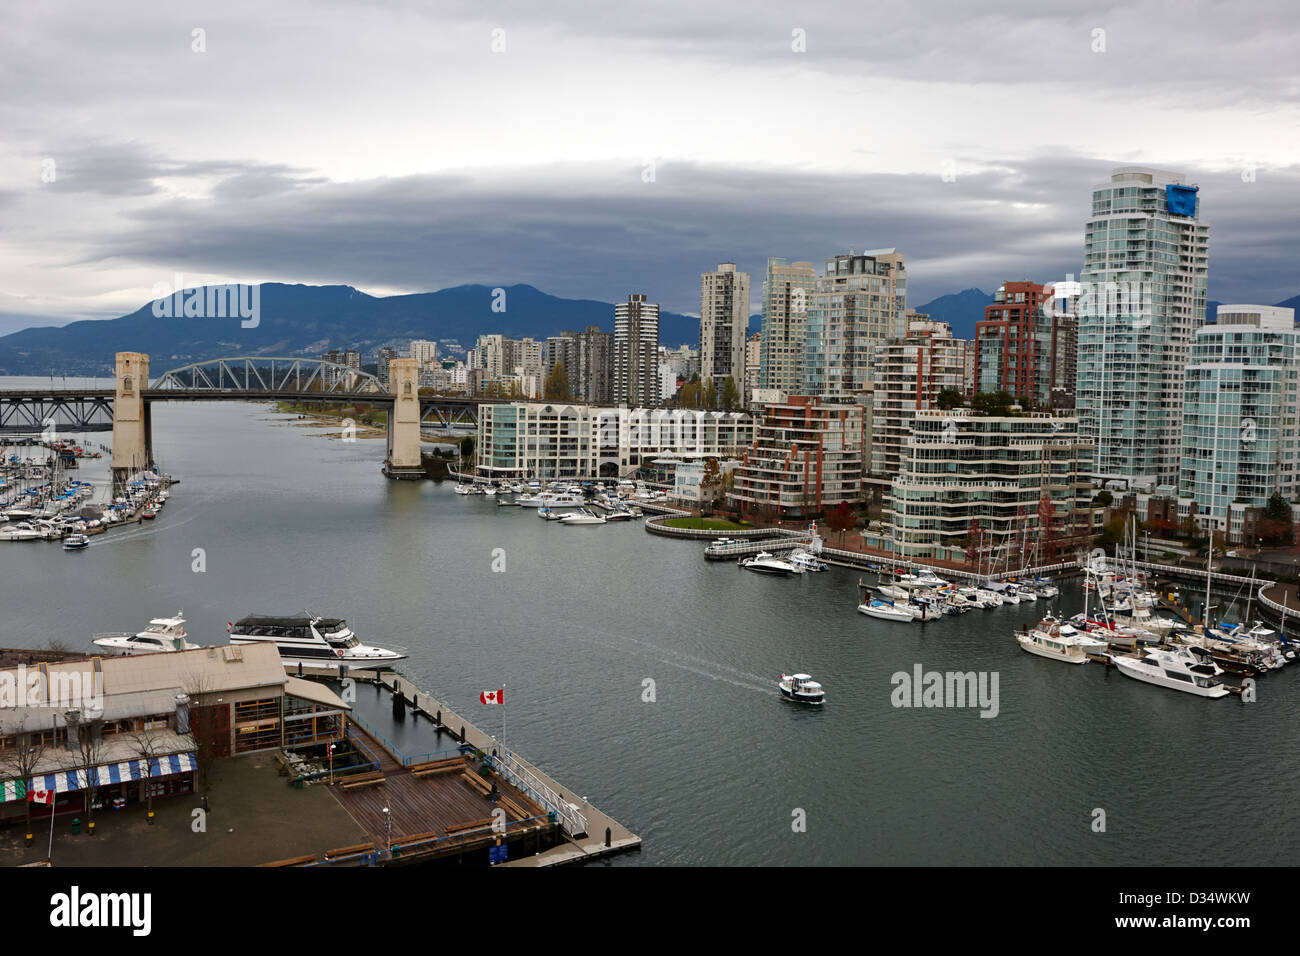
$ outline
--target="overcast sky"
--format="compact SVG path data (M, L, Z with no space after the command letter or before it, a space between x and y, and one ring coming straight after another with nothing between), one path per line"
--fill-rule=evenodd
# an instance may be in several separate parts
M835 253L893 246L906 254L912 304L975 285L989 292L1005 279L1051 280L1079 270L1091 188L1118 165L1143 163L1184 172L1201 187L1202 218L1210 223L1210 298L1270 303L1299 293L1300 121L1297 20L1291 3L1044 2L859 4L465 0L76 2L5 4L0 29L0 331L132 312L179 272L188 284L220 280L349 284L376 294L430 290L467 282L530 283L555 294L617 300L636 290L674 311L699 311L699 273L729 259L751 274L755 311L766 256L822 261Z

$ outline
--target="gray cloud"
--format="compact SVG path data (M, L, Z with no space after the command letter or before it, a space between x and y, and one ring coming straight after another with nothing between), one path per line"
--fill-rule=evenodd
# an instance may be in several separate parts
M989 291L1008 278L1054 279L1079 270L1091 186L1106 179L1113 164L1077 159L1043 159L944 182L938 174L847 176L674 163L658 168L654 183L642 182L639 169L600 165L495 171L476 177L430 175L304 187L290 178L247 170L237 180L258 182L263 190L218 189L219 201L160 205L137 211L101 254L160 268L160 277L187 270L299 281L424 290L468 282L526 282L557 294L615 299L639 289L677 312L698 309L698 274L731 259L758 278L769 255L820 262L838 252L892 246L903 251L909 263L911 303L974 285ZM1291 252L1300 240L1300 225L1280 211L1300 206L1300 168L1258 171L1256 182L1243 183L1240 171L1186 171L1201 187L1203 217L1211 223L1211 298L1271 302L1300 292Z

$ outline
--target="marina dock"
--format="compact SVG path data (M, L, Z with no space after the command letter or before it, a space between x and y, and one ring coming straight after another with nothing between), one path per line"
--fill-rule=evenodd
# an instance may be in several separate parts
M344 676L360 682L375 684L389 692L394 713L427 719L433 724L437 737L447 736L447 747L432 754L405 755L383 738L382 733L355 714L348 719L358 740L374 752L387 799L403 801L411 817L429 822L421 835L428 854L454 847L457 851L479 848L472 838L481 837L481 846L491 845L495 835L485 822L493 808L454 785L447 793L447 803L437 808L428 801L440 799L420 778L421 765L475 751L482 753L499 786L521 810L533 809L535 818L509 822L510 839L522 836L522 846L531 853L497 865L539 867L579 863L641 848L641 838L590 802L512 751L502 753L501 743L441 701L418 689L410 679L393 671L356 670L294 666L295 676L334 679ZM385 824L374 788L360 787L361 792L339 797L370 834L382 833ZM418 842L403 832L403 844L393 832L399 855L410 858ZM542 846L543 819L552 821L555 833L554 845ZM373 848L353 852L359 863L376 862ZM457 826L478 821L477 833L456 834ZM448 827L458 842L446 844ZM442 834L443 844L435 847L434 833ZM397 828L397 810L394 814L393 826Z
M504 777L548 809L559 815L564 833L564 842L533 856L517 859L506 865L527 866L549 866L586 861L639 848L641 839L581 796L570 791L513 752L508 752L494 763ZM408 679L392 672L383 672L378 680L402 705L434 721L436 726L487 754L499 754L501 747L498 741L428 694L418 691Z

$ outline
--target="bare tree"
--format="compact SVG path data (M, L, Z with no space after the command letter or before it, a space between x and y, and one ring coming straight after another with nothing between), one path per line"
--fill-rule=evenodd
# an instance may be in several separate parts
M70 711L66 714L67 730L73 750L71 755L73 767L83 785L83 803L88 822L93 821L93 804L98 785L96 769L103 759L102 718L84 719L81 711Z
M148 731L136 731L127 736L132 752L140 758L143 766L143 783L145 788L148 819L151 825L153 821L153 789L152 784L154 763L168 749L158 734Z
M184 677L184 688L191 701L188 733L178 726L177 732L191 740L194 748L195 781L205 794L208 790L211 766L219 751L215 734L216 730L209 721L208 698L214 691L213 681L206 675L200 672L193 672Z
M25 722L21 722L14 733L14 750L4 755L3 766L5 774L23 782L24 788L28 787L32 778L45 755L47 748L39 732L33 732L26 729ZM25 800L25 832L31 832L31 800Z

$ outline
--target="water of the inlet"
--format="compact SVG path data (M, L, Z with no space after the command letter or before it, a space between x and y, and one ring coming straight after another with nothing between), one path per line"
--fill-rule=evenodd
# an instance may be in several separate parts
M456 496L450 482L394 482L381 476L382 439L343 443L261 405L157 404L153 411L154 447L162 467L181 480L157 521L97 535L85 552L70 553L49 542L0 543L1 645L88 647L92 632L138 630L151 617L183 611L193 642L225 643L226 623L245 615L309 613L346 618L362 640L410 648L403 672L491 734L501 732L502 710L478 704L479 691L505 686L507 744L643 837L644 850L600 865L969 864L1285 864L1300 858L1300 831L1290 818L1300 783L1296 674L1289 668L1260 681L1257 703L1203 699L1144 685L1095 664L1072 666L1023 654L1012 635L1046 611L1045 602L976 612L921 625L878 621L857 613L859 572L844 569L777 580L704 559L702 544L650 536L636 522L577 528L539 520L533 510L497 507L491 498ZM893 674L923 671L977 671L998 675L998 710L894 707ZM785 702L774 685L780 672L807 671L826 686L828 702L820 709ZM1082 608L1081 591L1069 584L1054 609L1068 615ZM104 479L103 460L86 464L81 477ZM496 548L504 553L505 572L492 571ZM200 548L206 571L192 570Z

